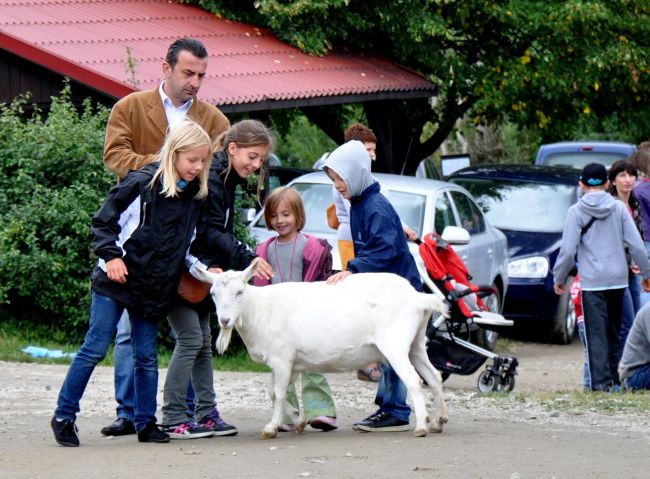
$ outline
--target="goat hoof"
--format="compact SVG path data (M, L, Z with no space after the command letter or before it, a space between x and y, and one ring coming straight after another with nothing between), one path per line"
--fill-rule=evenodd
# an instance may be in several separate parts
M269 430L263 430L260 434L260 439L266 440L267 439L272 439L276 438L277 434L277 430L267 431Z
M304 421L296 425L296 432L299 433L303 433L305 429L306 425L306 424Z
M443 425L447 422L447 418L440 418L437 423L431 423L429 427L429 431L433 433L442 433L443 429Z
M415 430L415 437L426 437L428 433L427 429L425 428L418 428L416 429Z

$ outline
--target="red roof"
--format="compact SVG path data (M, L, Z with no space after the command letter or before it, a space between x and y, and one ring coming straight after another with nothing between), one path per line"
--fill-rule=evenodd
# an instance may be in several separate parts
M199 95L203 99L219 106L232 105L225 110L249 110L284 107L291 103L310 104L340 103L356 96L373 99L432 96L435 87L424 78L398 65L376 57L338 51L323 57L310 56L279 40L268 30L219 18L194 6L182 5L164 0L0 0L0 47L8 51L117 98L135 90L129 83L130 73L126 72L127 47L131 48L131 56L136 59L135 76L139 90L148 89L158 84L163 78L161 65L168 46L177 38L191 36L200 39L206 46L210 55L207 75Z

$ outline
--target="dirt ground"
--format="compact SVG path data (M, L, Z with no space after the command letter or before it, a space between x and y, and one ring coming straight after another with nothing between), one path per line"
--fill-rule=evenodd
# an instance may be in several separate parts
M114 420L112 368L99 368L92 377L78 420L82 447L65 449L54 442L49 423L67 366L59 366L0 362L0 478L40 479L181 477L186 478L284 478L307 477L338 478L613 478L646 478L650 469L650 417L621 414L610 416L587 411L570 413L545 409L535 402L522 399L518 392L577 390L581 387L581 345L558 346L514 341L502 352L517 356L520 364L515 390L508 399L485 398L476 391L476 375L451 377L444 385L450 422L443 433L417 439L410 433L361 433L351 430L351 424L373 412L374 385L356 380L354 373L329 375L337 404L339 429L328 434L308 429L302 434L284 433L274 440L260 440L258 434L270 417L269 374L216 372L215 382L222 415L241 430L237 437L174 441L167 444L139 444L135 437L103 438L98 429ZM161 370L160 385L164 382L165 370Z

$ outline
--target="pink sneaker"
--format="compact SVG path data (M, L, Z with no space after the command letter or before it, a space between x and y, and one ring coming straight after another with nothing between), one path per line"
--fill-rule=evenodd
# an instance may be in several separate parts
M312 428L319 429L325 432L334 430L338 428L336 424L336 418L328 416L319 416L312 419L309 423Z
M282 424L278 429L279 432L293 432L296 430L295 426L294 426L290 424Z

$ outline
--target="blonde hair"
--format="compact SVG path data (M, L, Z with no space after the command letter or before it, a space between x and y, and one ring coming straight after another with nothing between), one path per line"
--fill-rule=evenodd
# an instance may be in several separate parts
M230 129L220 135L215 142L217 150L224 150L228 157L228 166L224 173L224 181L230 173L232 166L232 159L227 150L228 144L233 143L239 148L246 148L256 146L268 146L269 150L269 155L273 150L275 145L273 134L268 127L258 120L246 119L233 124ZM267 174L267 163L268 158L265 158L263 164L258 173L257 190L256 194L258 203L260 200L262 190L264 186L264 180Z
M290 187L278 187L271 192L265 202L264 209L264 217L267 229L272 231L271 221L271 217L280 204L284 201L287 206L295 216L296 222L296 227L297 231L301 231L305 227L306 216L302 199L299 193L294 189Z
M209 154L205 162L203 169L198 176L200 188L195 198L202 199L208 196L208 186L207 181L212 159L211 153L213 148L211 140L207 132L196 122L189 120L184 120L168 134L157 158L160 164L150 184L152 189L159 178L162 183L162 193L167 197L177 197L181 190L176 183L179 179L175 166L177 153L191 151L207 144Z

